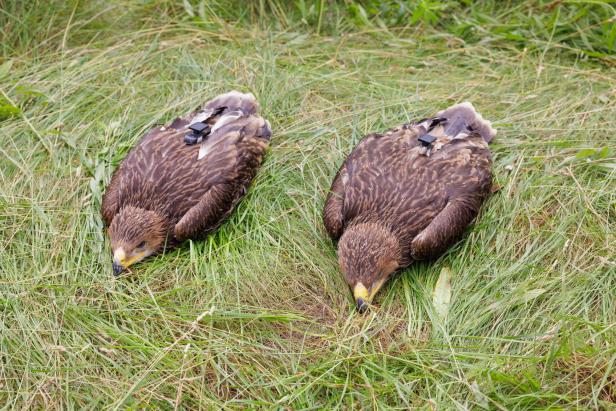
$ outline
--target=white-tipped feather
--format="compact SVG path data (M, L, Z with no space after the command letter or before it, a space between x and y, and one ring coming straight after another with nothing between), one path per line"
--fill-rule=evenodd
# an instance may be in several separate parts
M205 141L201 143L200 149L198 155L198 160L200 160L203 158L209 153L212 146L211 144L208 145L206 141Z

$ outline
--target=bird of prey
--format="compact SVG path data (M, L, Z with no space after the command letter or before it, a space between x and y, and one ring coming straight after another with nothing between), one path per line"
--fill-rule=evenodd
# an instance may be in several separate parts
M113 272L117 276L127 267L151 255L173 247L185 240L201 238L221 225L245 194L261 163L271 135L269 122L257 115L258 105L253 95L233 91L218 96L205 104L202 109L183 117L177 118L167 127L156 127L150 130L129 153L114 173L103 197L101 213L110 238L113 255Z
M331 238L338 243L338 257L340 268L353 293L359 311L363 313L381 287L394 272L409 265L414 261L437 257L462 235L465 229L476 216L481 205L491 191L491 155L488 144L496 134L489 121L484 120L471 103L464 102L437 113L435 117L421 120L386 131L365 136L346 159L334 179L323 210L324 225Z

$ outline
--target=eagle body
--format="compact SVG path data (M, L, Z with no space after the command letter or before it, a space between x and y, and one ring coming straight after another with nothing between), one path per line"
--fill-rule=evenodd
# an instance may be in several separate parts
M361 298L362 304L371 299L393 271L407 266L414 261L438 256L457 240L478 212L481 205L491 191L491 155L488 144L496 132L475 111L470 103L463 103L437 114L436 118L398 127L381 134L370 134L361 141L347 158L336 175L326 201L323 217L325 226L331 238L338 242L338 251L341 268L357 299ZM435 141L427 147L418 138L429 134ZM430 126L438 118L438 125Z
M216 229L228 217L245 194L261 163L270 139L271 131L268 122L256 114L257 104L252 95L232 92L220 96L205 104L204 109L176 119L168 127L156 127L150 130L128 154L113 175L104 195L101 210L104 221L109 230L114 253L121 246L124 254L141 243L149 224L153 225L152 232L163 231L164 241L149 248L150 254L172 247L187 239L200 238ZM185 138L191 131L188 127L198 121L206 121L213 131L197 145L185 144ZM119 260L115 264L124 266Z

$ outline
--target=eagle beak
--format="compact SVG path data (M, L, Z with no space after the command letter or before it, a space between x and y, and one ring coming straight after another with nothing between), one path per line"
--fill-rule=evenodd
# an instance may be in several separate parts
M112 266L114 274L116 277L127 268L137 262L142 260L146 256L146 252L142 252L135 254L133 254L127 257L127 256L123 248L118 248L114 253Z
M126 261L126 254L122 248L118 248L114 253L112 267L113 273L115 277L118 277L127 266Z
M357 309L360 314L364 313L367 309L372 301L377 292L381 289L387 278L386 277L378 280L371 285L369 289L367 288L360 282L356 284L353 290L353 294L356 301Z
M118 262L114 260L112 264L113 273L115 277L118 277L124 269L125 267L123 266Z
M367 310L370 299L368 290L361 282L356 284L353 290L353 294L356 301L356 306L359 313L362 314Z
M361 314L362 314L367 310L368 306L368 304L362 298L358 298L356 302L357 304L357 311Z

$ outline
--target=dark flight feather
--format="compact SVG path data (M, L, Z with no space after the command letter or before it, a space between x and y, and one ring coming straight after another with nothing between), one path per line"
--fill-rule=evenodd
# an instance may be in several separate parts
M463 103L440 112L434 118L395 128L382 134L378 133L368 135L356 146L338 171L326 200L323 215L324 225L331 238L338 242L339 261L346 279L353 290L359 283L369 291L364 293L371 299L382 284L392 272L415 261L438 256L457 240L476 215L482 203L489 194L491 185L491 155L487 145L497 132L475 110L470 103ZM422 144L417 138L428 133L437 138L428 148Z

